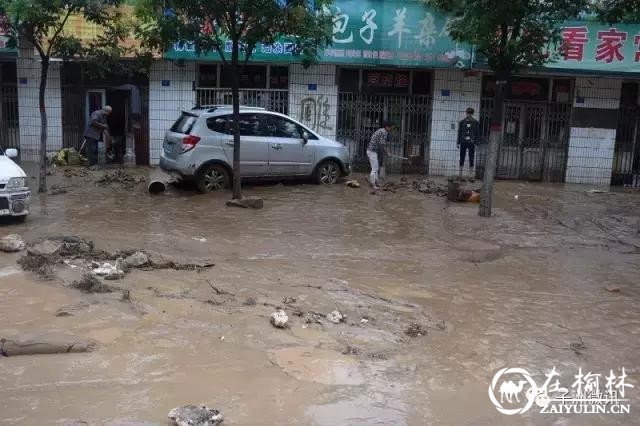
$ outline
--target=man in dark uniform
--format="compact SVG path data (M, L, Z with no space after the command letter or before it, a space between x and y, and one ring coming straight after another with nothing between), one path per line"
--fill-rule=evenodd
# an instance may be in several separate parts
M478 121L473 117L474 113L474 109L470 107L466 109L466 116L459 124L458 129L457 146L460 151L459 174L462 175L467 150L469 153L469 163L470 175L473 176L474 174L475 145L480 142L480 126Z

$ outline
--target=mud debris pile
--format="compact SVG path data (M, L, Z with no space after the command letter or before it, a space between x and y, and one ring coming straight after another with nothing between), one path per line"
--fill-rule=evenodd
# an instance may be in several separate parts
M118 185L125 189L130 190L134 188L136 184L143 183L147 180L142 176L137 176L133 175L122 169L118 169L106 172L99 178L94 182L97 184L102 186L113 185Z
M439 184L429 179L425 178L418 181L413 181L412 184L413 189L419 192L426 194L432 194L441 197L447 196L447 186Z
M184 263L153 253L147 253L141 250L124 250L113 253L95 249L94 243L75 236L46 237L31 243L27 247L27 254L18 259L18 263L23 270L36 273L43 278L50 279L55 276L55 266L57 265L80 269L95 276L103 276L107 279L122 279L125 273L132 269L167 269L197 271L215 266L213 262L206 261ZM86 283L76 288L94 288Z
M90 173L90 172L87 168L81 167L75 167L71 168L67 168L63 170L63 176L67 178L78 177L87 177Z

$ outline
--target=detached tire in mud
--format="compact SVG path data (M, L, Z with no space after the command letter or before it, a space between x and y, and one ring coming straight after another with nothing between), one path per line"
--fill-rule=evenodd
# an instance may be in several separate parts
M219 164L211 164L202 168L197 177L196 183L198 191L202 193L207 193L225 189L230 187L230 177L229 173L225 167Z
M338 163L334 161L330 160L326 160L319 164L316 170L315 175L315 179L318 184L328 185L337 183L341 175L341 169Z

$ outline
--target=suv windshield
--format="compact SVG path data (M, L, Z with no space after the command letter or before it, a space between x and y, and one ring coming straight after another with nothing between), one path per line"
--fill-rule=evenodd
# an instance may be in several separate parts
M173 132L178 133L189 134L198 116L184 112L173 125L170 130Z

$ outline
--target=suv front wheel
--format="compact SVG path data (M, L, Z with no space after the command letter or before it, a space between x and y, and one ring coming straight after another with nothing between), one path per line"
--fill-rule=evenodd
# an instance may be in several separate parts
M197 176L197 187L201 194L224 189L230 187L230 177L226 168L219 164L212 164L204 167Z
M336 162L331 160L327 160L322 162L317 168L315 177L318 184L336 184L341 175L341 168Z

